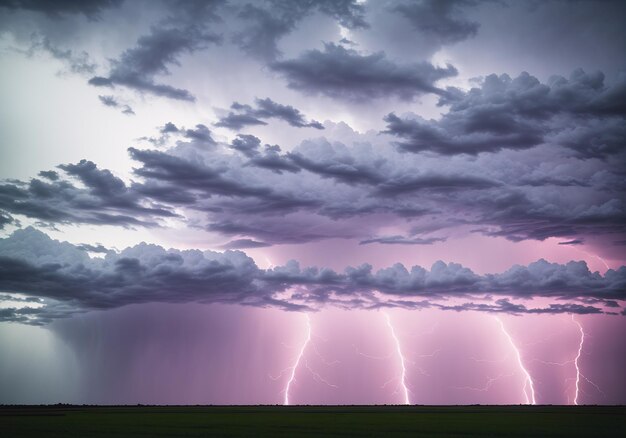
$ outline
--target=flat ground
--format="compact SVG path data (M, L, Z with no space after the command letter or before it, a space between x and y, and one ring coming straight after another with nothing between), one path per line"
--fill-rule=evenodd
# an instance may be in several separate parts
M296 406L292 407L272 406L135 406L113 407L57 406L0 406L0 437L87 437L136 436L156 437L161 436L221 436L228 437L251 436L284 437L354 436L471 437L626 437L626 407L578 406L432 406Z

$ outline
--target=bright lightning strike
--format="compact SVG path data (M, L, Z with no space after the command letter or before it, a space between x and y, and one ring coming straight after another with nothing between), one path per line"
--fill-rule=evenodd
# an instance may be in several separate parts
M580 332L580 341L578 350L577 355L574 361L575 366L576 370L576 378L574 404L578 405L579 390L580 378L581 375L579 365L579 360L582 353L583 346L584 342L584 331L581 324L575 320L572 314L572 321L577 324Z
M519 367L522 371L526 377L523 390L526 400L526 404L536 404L535 394L533 381L528 371L524 366L522 361L520 352L509 333L507 331L503 323L499 317L495 317L499 324L503 333L508 339L509 343L515 352ZM529 386L530 390L530 397L529 397L527 389Z
M406 385L406 372L405 359L402 352L399 340L397 337L389 315L386 313L384 313L387 325L389 327L390 331L395 343L397 353L400 359L401 366L402 370L401 375L399 381L403 389L404 399L404 404L410 404L409 393L408 387Z
M311 326L309 314L305 314L307 327L307 333L305 341L302 345L296 360L294 364L291 368L290 376L284 391L284 405L290 405L289 394L290 388L292 384L295 380L295 374L298 367L301 361L307 346L311 339Z
M571 315L572 321L578 326L580 333L580 340L576 358L573 361L575 365L576 371L575 393L574 402L575 405L578 405L579 394L580 390L580 384L581 378L583 379L593 386L594 386L597 391L604 395L604 394L597 384L594 383L581 373L579 364L579 360L582 354L585 338L585 333L582 326L574 317L574 315Z

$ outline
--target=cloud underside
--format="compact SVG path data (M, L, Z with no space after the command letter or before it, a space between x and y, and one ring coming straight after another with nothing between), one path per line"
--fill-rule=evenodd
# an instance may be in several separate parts
M421 308L428 307L450 310L474 310L490 312L529 313L602 313L604 307L613 308L626 298L626 267L608 271L604 276L590 272L585 262L571 262L565 265L555 264L540 260L527 266L515 266L501 274L478 275L458 264L438 261L428 270L418 266L407 269L401 263L375 272L369 264L346 268L342 274L326 268L302 268L295 261L267 270L257 267L253 260L240 251L217 252L193 250L166 250L159 246L142 243L117 253L109 251L104 258L90 258L83 247L53 240L43 233L32 228L15 231L10 237L0 240L0 291L11 294L24 294L30 303L39 299L39 307L8 307L0 310L0 320L44 324L54 319L85 311L110 309L132 304L152 302L179 303L183 302L228 303L265 307L273 306L289 310L314 310L327 305L369 309L383 307ZM544 306L530 308L511 300L543 297L557 301ZM4 294L3 301L20 301ZM486 294L477 304L474 296L479 294ZM453 303L451 297L461 300Z
M269 66L285 77L289 87L310 94L321 94L334 98L361 101L391 96L404 100L410 100L424 93L444 94L444 90L435 86L436 81L457 75L457 70L452 66L436 67L427 62L403 65L399 65L387 59L382 52L369 55L363 55L354 50L330 43L326 43L323 51L311 50L294 59L276 61Z

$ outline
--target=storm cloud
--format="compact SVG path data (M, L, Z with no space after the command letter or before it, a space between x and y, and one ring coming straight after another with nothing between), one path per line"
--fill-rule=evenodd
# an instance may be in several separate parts
M89 84L99 87L111 87L117 85L124 86L135 90L173 99L195 101L194 96L187 90L155 82L155 76L169 73L168 65L176 64L179 56L186 52L192 52L206 48L208 44L220 42L220 37L195 26L183 28L152 28L151 33L138 39L136 46L125 51L118 60L113 60L109 75L105 77L95 76L89 80Z
M0 22L6 29L7 93L23 87L21 99L16 92L6 113L21 123L9 123L2 143L26 155L5 165L9 176L0 182L0 227L8 232L31 225L60 232L101 232L103 227L159 229L150 237L161 244L182 229L178 240L197 239L224 250L288 251L291 244L348 245L361 253L448 250L465 238L508 245L519 242L569 254L611 254L610 267L622 263L626 229L625 181L626 83L619 58L600 66L562 64L532 45L520 60L500 47L480 51L501 38L532 42L566 27L579 29L600 52L614 56L622 43L612 17L605 35L599 35L599 23L623 8L616 3L584 25L589 7L562 3L534 6L550 10L543 28L537 15L509 1L507 11L520 12L520 22L533 23L536 34L504 32L494 17L505 9L502 2L452 1L332 1L94 2L11 1L0 2ZM623 268L597 275L578 263L556 265L541 261L496 275L479 275L455 263L437 263L429 270L396 265L376 272L368 264L339 271L301 267L294 262L266 271L241 252L184 252L143 245L116 252L116 241L94 237L104 245L73 244L71 259L22 256L7 252L1 278L7 290L49 300L45 308L2 310L5 318L23 322L48 320L77 311L116 307L135 302L215 301L303 310L323 304L364 307L407 306L517 313L602 312L595 300L623 300ZM67 114L47 114L45 121L27 97L36 84L17 87L26 70L40 81L42 72L57 72L59 63L66 69L37 90L57 108L68 100ZM55 254L52 244L30 229L7 239L14 247L20 238ZM580 300L575 303L551 303L540 309L515 300L533 296ZM437 297L458 297L476 293L498 295L489 302L436 302ZM93 122L89 110L74 112L92 103L103 120ZM101 109L106 106L137 117L117 117ZM553 37L544 39L559 48L568 43ZM588 53L577 38L570 50ZM159 126L153 133L143 131L145 126Z
M283 38L295 30L298 23L315 12L319 12L336 20L342 25L348 28L366 28L367 24L363 17L365 7L354 0L309 0L294 2L279 0L272 0L264 2L246 3L238 10L238 15L245 23L244 28L234 34L233 41L248 54L266 61L274 60L282 55L277 43Z
M40 172L42 176L49 180L34 178L28 182L12 181L0 184L0 210L34 219L46 224L65 223L74 223L127 226L158 226L158 218L172 217L177 216L167 208L149 203L145 204L145 199L108 170L99 169L95 163L83 159L78 163L58 166L69 178L60 178L57 172L53 171ZM79 181L84 187L80 186L73 181Z
M214 126L229 128L238 131L246 126L263 125L268 124L262 119L269 119L274 118L282 120L291 126L300 128L309 127L319 129L324 129L323 125L319 122L314 120L309 122L306 121L304 115L297 109L289 105L283 105L273 101L269 97L264 99L256 99L254 108L249 105L244 105L236 102L231 105L231 111L217 122Z
M65 242L59 242L32 228L15 231L9 238L0 240L0 289L9 293L16 293L43 300L44 307L2 309L1 320L38 324L79 312L116 308L130 304L153 302L179 303L183 302L232 303L256 306L277 306L288 310L315 309L322 305L339 305L347 299L356 298L363 301L363 307L378 307L382 302L372 294L379 293L384 297L433 300L444 297L468 297L478 292L517 298L548 297L561 299L593 298L622 301L626 299L626 267L608 271L604 276L590 272L585 262L572 262L561 265L540 260L527 266L515 266L501 274L478 275L458 264L438 261L428 270L418 266L407 269L401 263L374 272L371 265L348 267L342 274L326 268L301 268L295 261L267 270L259 269L252 259L239 251L218 252L193 250L177 251L143 243L117 253L108 252L103 259L90 258L82 248ZM468 310L502 311L512 313L578 313L601 312L599 308L555 303L546 308L528 309L524 306L504 306L502 300L481 310L472 303L466 304ZM449 309L464 310L460 304ZM448 306L435 304L444 310ZM49 312L44 303L50 303Z
M277 61L270 65L272 69L285 77L290 88L310 94L322 94L333 98L360 101L380 98L391 95L403 100L409 100L426 93L442 94L446 92L435 85L436 81L457 75L457 71L451 64L444 67L436 67L427 62L400 65L386 58L385 53L361 54L355 50L331 43L326 43L323 50L308 50L297 58Z
M278 145L264 144L259 137L241 133L230 143L219 142L204 124L188 129L168 122L153 141L160 146L174 143L167 150L129 148L130 157L139 165L134 167L134 181L127 183L89 161L58 166L67 176L46 172L29 181L8 180L1 186L0 209L9 224L17 214L47 223L92 223L155 226L168 216L199 225L209 231L233 239L249 239L271 244L301 242L339 237L382 244L395 243L388 240L373 240L372 236L385 236L381 229L393 223L411 237L395 241L429 242L433 237L445 238L450 230L461 227L489 236L501 236L513 241L558 237L568 241L583 240L591 236L606 236L615 241L624 240L626 215L619 162L606 163L570 157L559 166L497 154L487 154L473 160L463 159L445 160L437 156L423 157L418 154L402 154L389 146L385 137L351 133L352 140L346 144L324 138L306 140L285 153ZM462 216L454 216L459 209L464 212Z
M622 75L613 83L605 84L605 76L600 72L589 74L577 69L568 78L553 76L546 84L526 72L513 79L507 75L488 75L478 86L466 92L456 88L448 88L448 93L440 99L440 105L449 105L449 109L440 120L425 120L418 118L402 118L392 113L386 115L387 128L385 132L398 137L397 147L404 152L430 152L445 155L467 154L474 155L483 152L496 152L503 149L525 150L541 144L566 147L579 158L603 158L624 152L623 140L626 136L624 129L626 119L626 76Z

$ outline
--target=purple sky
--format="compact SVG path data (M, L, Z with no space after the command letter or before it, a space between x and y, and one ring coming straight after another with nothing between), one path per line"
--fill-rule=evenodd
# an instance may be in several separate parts
M0 3L0 263L0 403L353 404L626 404L626 327L626 205L624 172L626 131L626 9L622 1L570 2L357 0L294 2L274 0L38 2L18 0Z

